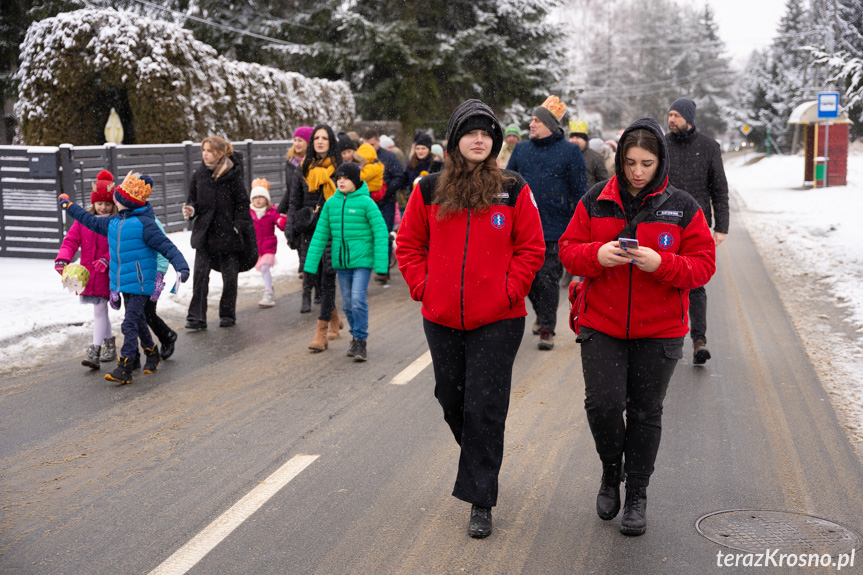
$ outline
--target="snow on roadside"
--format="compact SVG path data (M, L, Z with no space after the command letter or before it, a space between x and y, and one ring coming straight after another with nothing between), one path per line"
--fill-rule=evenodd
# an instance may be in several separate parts
M65 290L51 260L43 259L0 258L0 305L3 320L0 324L0 375L38 366L66 346L62 353L69 353L69 346L76 348L71 351L82 355L92 342L93 316L92 306L80 304L77 297ZM169 268L166 279L167 284L158 304L159 315L184 319L191 297L191 280L182 285L177 295L168 293L177 278L173 268ZM284 234L277 232L279 244L277 255L278 264L273 268L274 281L282 277L297 275L298 261L297 252L288 248ZM261 273L253 269L240 274L238 282L240 292L251 290L258 292L264 288ZM192 268L195 251L190 246L190 231L172 233L167 235L181 251ZM222 289L222 282L220 273L212 272L208 301L211 315L216 310ZM122 311L108 310L119 344L122 339L120 331ZM175 321L168 321L176 329L182 326Z
M800 156L772 156L747 167L740 156L726 163L726 172L732 193L736 195L744 222L762 258L773 272L773 278L785 307L806 349L811 362L830 397L839 418L859 452L863 453L863 304L863 226L859 215L863 212L863 154L853 154L849 156L848 186L819 189L803 188L804 159Z

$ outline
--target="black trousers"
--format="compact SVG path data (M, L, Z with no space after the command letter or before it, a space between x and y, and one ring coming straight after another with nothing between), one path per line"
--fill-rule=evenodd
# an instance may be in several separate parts
M524 333L525 318L503 320L468 331L452 329L423 319L424 328L432 358L435 377L435 396L443 409L444 417L461 449L453 496L478 506L491 507L496 505L498 493L498 477L503 457L505 424L509 404L513 364Z
M170 336L173 330L157 315L157 302L153 301L148 298L144 308L144 311L147 324L154 334L159 340L160 344L164 344Z
M707 299L705 286L690 290L689 298L690 304L689 310L690 326L690 335L693 341L697 339L701 339L706 342L706 335L707 323L706 319L707 311Z
M661 424L664 398L677 361L682 358L683 338L621 340L593 330L584 330L577 340L581 343L582 366L585 384L585 409L598 454L603 463L618 463L624 455L624 467L629 485L646 487L653 472L661 436Z
M554 332L555 331L560 294L560 288L559 283L563 270L559 257L559 246L556 242L546 242L545 259L542 266L535 276L528 294L528 298L533 305L538 320L541 326Z
M329 272L324 270L323 261L317 274L304 273L303 280L303 291L309 293L315 288L321 297L321 304L320 313L318 319L328 321L331 319L332 312L336 306L336 285L337 275L335 271Z
M223 289L220 302L219 313L220 318L236 319L236 303L238 291L239 253L229 253L217 255L210 254L204 250L196 250L192 284L193 292L187 315L187 321L207 321L207 300L209 288L209 276L213 266L213 262L217 261L220 268L223 281Z

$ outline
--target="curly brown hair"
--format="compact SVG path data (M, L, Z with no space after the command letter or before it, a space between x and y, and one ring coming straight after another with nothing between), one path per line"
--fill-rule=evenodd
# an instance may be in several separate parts
M504 183L513 180L512 176L506 174L498 167L496 158L491 154L471 171L456 144L446 156L443 170L435 188L434 203L438 205L437 218L443 220L462 209L485 210L492 205L495 198L502 192Z

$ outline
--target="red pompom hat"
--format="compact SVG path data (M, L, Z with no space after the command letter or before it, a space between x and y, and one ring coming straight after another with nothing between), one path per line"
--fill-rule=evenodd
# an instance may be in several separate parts
M91 204L95 204L97 202L104 202L113 203L114 181L113 175L108 170L102 170L97 176L96 180L92 185L92 190L90 198Z

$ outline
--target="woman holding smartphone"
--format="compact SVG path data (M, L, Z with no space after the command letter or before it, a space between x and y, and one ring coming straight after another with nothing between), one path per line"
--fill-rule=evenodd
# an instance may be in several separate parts
M501 127L490 107L478 100L469 100L456 107L447 126L449 149L443 171L423 177L410 197L398 232L396 252L400 269L414 300L422 302L423 322L435 373L435 395L443 409L444 417L461 449L453 496L472 504L468 535L475 538L487 537L492 531L491 508L497 504L498 476L503 456L505 422L508 410L513 364L524 333L526 310L524 301L534 276L544 262L545 245L538 211L528 185L517 173L499 169L496 159L504 138Z
M615 176L594 186L581 200L567 229L559 241L561 262L573 275L585 277L574 290L570 321L581 347L587 418L604 471L596 505L598 516L605 521L613 518L620 512L620 483L625 473L626 495L620 531L626 535L642 535L646 529L646 492L659 447L664 396L678 360L682 358L683 342L689 324L687 316L689 290L706 284L715 271L715 245L700 206L690 195L668 185L668 162L665 140L659 125L649 117L635 122L623 132L615 158ZM637 248L622 247L619 238L637 239Z

